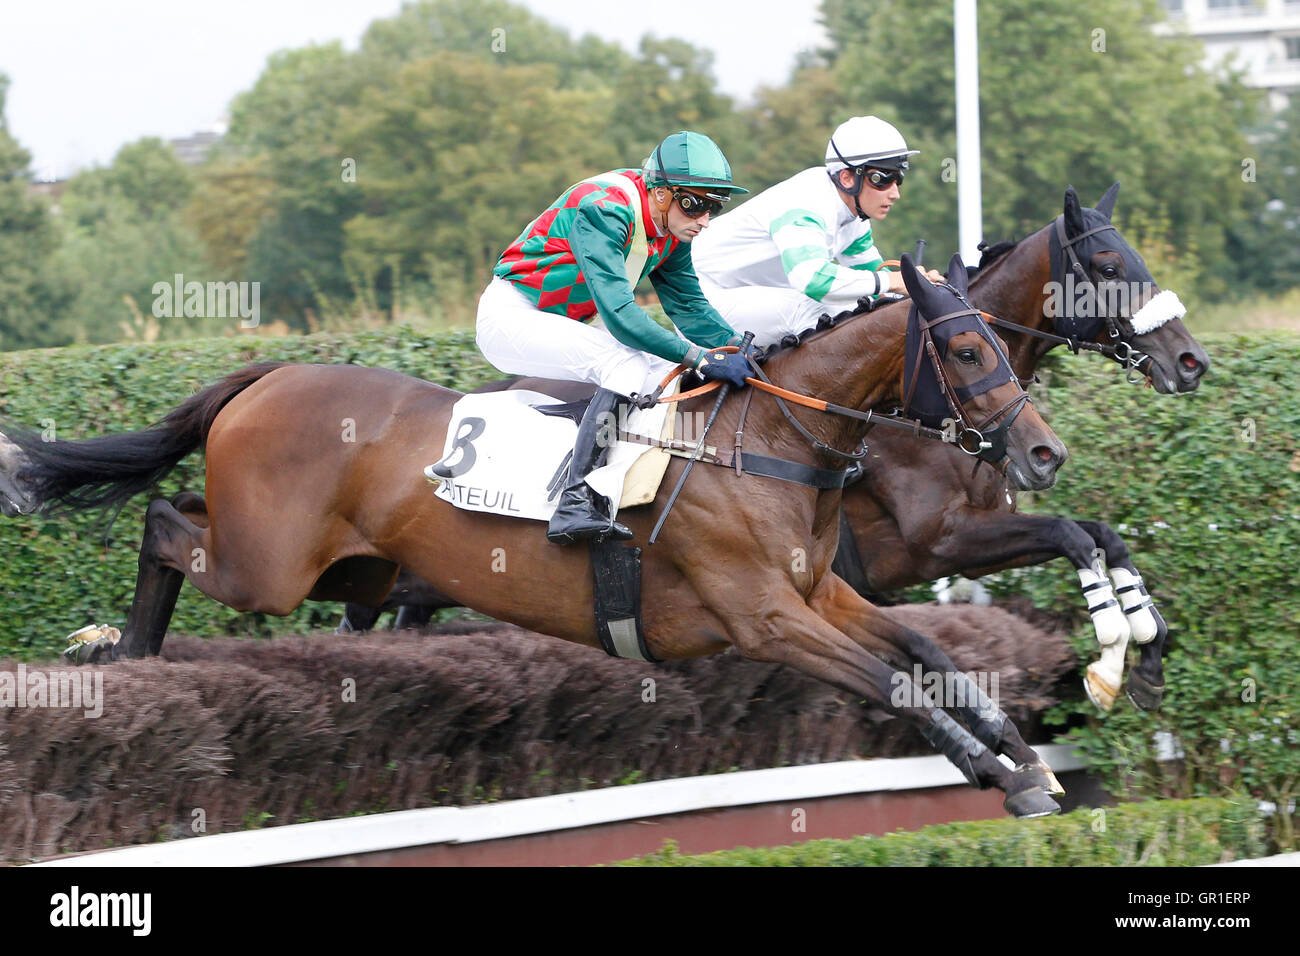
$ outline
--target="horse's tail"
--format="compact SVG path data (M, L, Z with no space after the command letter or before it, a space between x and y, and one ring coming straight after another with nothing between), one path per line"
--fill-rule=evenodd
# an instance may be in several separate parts
M246 367L197 392L148 429L74 441L45 441L40 433L29 429L7 429L7 436L20 450L24 460L16 476L36 499L43 514L58 514L98 508L119 508L135 495L151 488L192 451L204 445L213 422L225 405L242 391L286 363L262 363Z

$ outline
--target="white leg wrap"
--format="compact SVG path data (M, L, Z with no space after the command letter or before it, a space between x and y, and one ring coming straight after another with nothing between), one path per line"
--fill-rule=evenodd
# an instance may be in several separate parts
M1109 569L1115 593L1120 602L1129 624L1133 641L1137 644L1147 644L1157 636L1158 626L1152 610L1153 603L1139 575L1122 568Z
M1100 644L1105 648L1127 639L1130 634L1129 622L1121 608L1109 581L1104 574L1091 569L1079 569L1078 574Z

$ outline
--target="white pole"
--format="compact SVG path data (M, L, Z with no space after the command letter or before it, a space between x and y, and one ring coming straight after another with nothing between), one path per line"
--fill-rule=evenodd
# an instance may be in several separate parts
M977 247L983 236L980 158L979 85L976 0L954 0L955 99L957 143L957 174L959 211L959 250L966 263L972 266L978 262L979 254Z

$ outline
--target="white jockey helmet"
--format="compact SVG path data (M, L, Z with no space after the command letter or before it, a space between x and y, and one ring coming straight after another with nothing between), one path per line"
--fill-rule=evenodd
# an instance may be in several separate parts
M903 137L893 125L875 116L858 116L850 119L838 126L828 143L824 161L829 173L834 174L845 168L859 169L865 166L907 170L907 156L918 154L920 150L909 150Z

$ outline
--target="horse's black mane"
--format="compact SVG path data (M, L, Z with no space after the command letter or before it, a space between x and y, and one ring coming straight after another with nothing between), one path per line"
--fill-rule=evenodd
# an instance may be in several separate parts
M991 265L1018 245L1020 240L1004 240L991 245L985 242L981 242L978 247L982 253L979 263L975 268L972 276Z
M761 361L765 361L780 353L797 348L812 337L830 329L854 317L868 313L893 301L883 302L865 296L860 299L855 307L832 316L826 312L822 314L815 326L805 329L796 335L792 333L785 335L776 343L763 349Z

